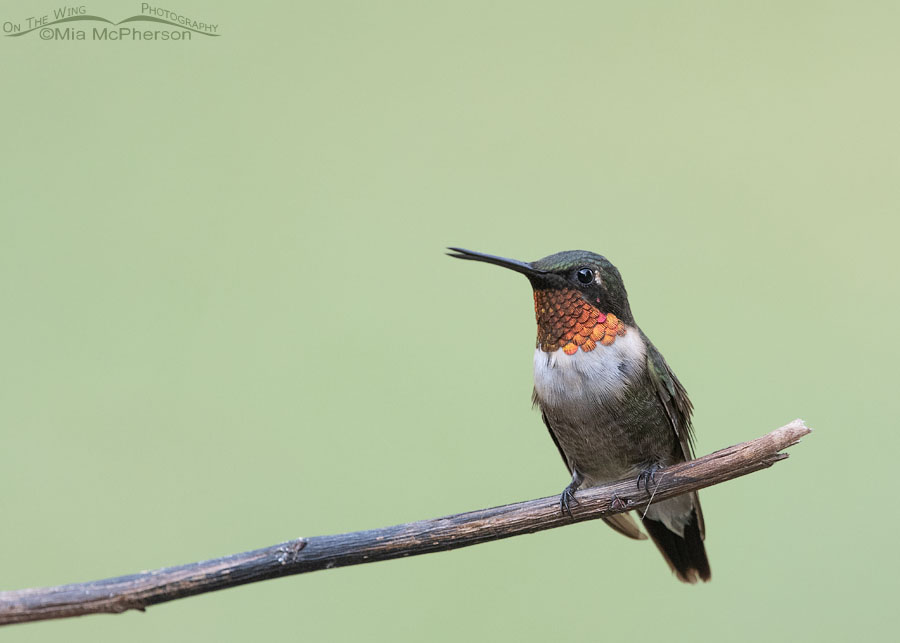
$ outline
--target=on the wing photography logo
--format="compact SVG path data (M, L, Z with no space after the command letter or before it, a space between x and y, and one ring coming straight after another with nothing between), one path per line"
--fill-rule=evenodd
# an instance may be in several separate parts
M140 13L117 21L89 13L86 5L62 6L44 14L28 16L20 20L4 20L0 28L6 37L36 37L45 41L132 41L136 42L153 41L190 41L196 36L219 37L219 25L148 3L140 3Z

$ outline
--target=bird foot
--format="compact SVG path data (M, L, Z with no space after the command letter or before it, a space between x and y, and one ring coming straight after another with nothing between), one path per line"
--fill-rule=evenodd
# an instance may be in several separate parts
M565 488L560 497L560 506L562 514L566 514L573 519L573 515L571 509L571 505L578 505L579 502L575 496L575 491L578 487L574 488L571 484Z
M573 518L571 507L572 504L576 505L580 504L575 496L575 493L584 480L583 476L576 470L573 469L572 479L569 485L563 491L560 497L560 507L563 514L568 514L569 518Z
M627 502L622 500L618 495L613 495L610 505L610 509L618 511L623 510L627 507Z
M655 492L657 484L657 473L665 468L658 463L653 463L641 471L637 479L637 488L639 489L643 486L644 489L649 495ZM652 492L651 492L651 485L655 486Z

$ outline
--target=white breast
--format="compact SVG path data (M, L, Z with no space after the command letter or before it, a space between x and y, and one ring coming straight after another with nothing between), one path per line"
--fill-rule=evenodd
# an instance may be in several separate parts
M552 406L560 406L592 399L600 403L611 396L620 398L633 377L646 367L646 345L639 331L629 326L625 335L617 337L613 344L606 346L598 344L594 350L587 352L580 350L569 356L560 349L549 353L537 348L534 357L534 381L536 394L542 403Z

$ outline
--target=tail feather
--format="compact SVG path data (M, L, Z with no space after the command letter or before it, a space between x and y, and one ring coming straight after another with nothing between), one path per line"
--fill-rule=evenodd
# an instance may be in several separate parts
M709 581L711 577L711 572L704 545L700 522L696 509L692 508L689 522L685 524L683 537L671 530L662 522L645 516L643 520L644 527L679 580L688 583L695 583L699 580Z
M621 513L604 517L603 520L617 532L630 538L638 540L645 540L648 538L639 528L630 513Z

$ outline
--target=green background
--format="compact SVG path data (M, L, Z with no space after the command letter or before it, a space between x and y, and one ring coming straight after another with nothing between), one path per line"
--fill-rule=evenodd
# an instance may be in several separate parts
M223 555L293 538L381 526L558 493L568 477L530 399L534 322L529 284L509 271L447 259L448 244L530 260L562 249L585 248L605 254L623 271L636 317L692 393L699 454L761 435L799 416L816 429L782 465L702 492L714 582L693 588L676 582L651 544L628 541L595 522L452 552L265 582L121 615L4 628L3 641L544 640L863 640L896 629L897 551L897 286L900 6L887 2L630 3L412 2L224 3L183 1L159 5L220 26L222 37L180 42L42 42L36 35L0 39L2 142L0 150L0 589L13 589L88 580ZM57 5L7 1L0 5L0 21L23 19ZM88 3L88 12L118 20L139 12L140 3Z

